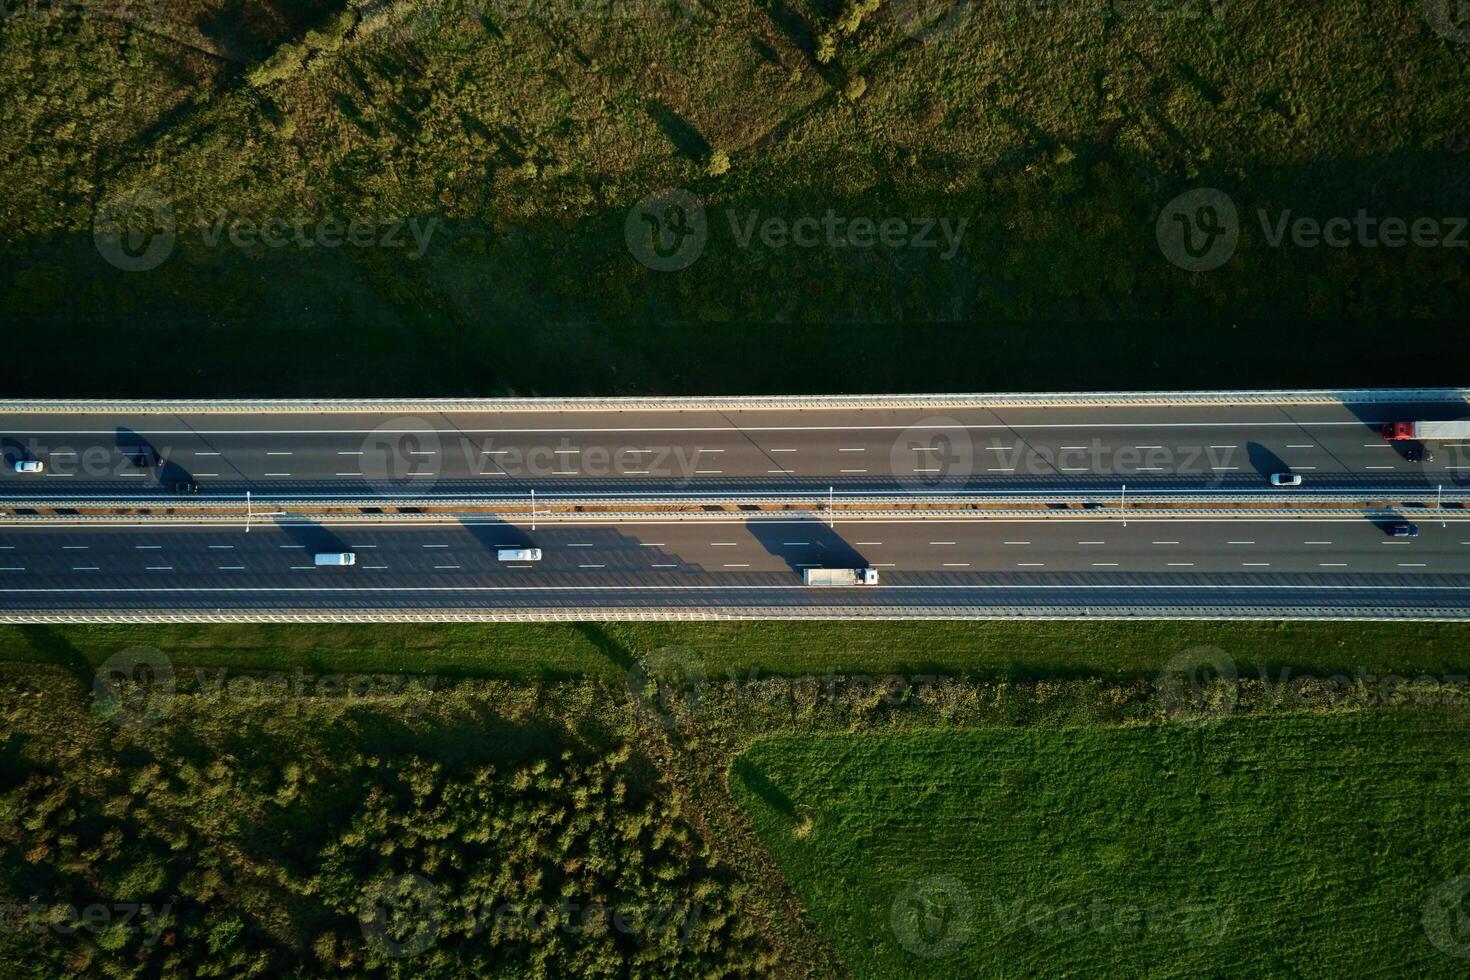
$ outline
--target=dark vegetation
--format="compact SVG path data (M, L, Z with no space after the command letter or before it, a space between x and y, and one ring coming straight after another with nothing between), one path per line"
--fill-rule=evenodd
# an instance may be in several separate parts
M1469 289L1464 248L1271 247L1257 216L1464 218L1456 189L1470 138L1463 112L1470 48L1440 34L1417 0L1206 4L960 4L933 23L916 17L946 6L911 2L698 4L672 0L467 0L241 5L218 0L116 1L134 16L93 16L93 5L56 5L5 18L0 36L0 251L6 262L0 304L13 356L36 369L11 375L10 390L30 394L403 394L995 389L1455 383L1452 363L1380 356L1384 337L1412 334L1421 350L1456 344ZM751 219L821 217L966 221L957 251L905 245L803 247L738 241ZM1204 185L1228 191L1241 213L1241 245L1223 269L1191 274L1165 260L1154 233L1159 212L1179 193ZM629 254L626 219L642 198L682 186L704 202L709 236L697 260L675 273L649 270ZM151 272L123 272L104 261L92 239L96 220L136 205L145 191L168 203L178 232L170 256ZM370 222L370 245L233 244L222 228L331 220ZM432 231L421 249L404 227L386 248L387 231L407 220ZM89 356L56 361L56 330Z
M313 697L182 688L158 704L159 691L128 685L111 705L65 674L48 669L27 676L8 670L3 690L0 785L0 959L7 975L178 976L626 976L753 975L764 971L754 918L741 902L742 888L680 811L680 805L636 741L625 704L571 691L555 704L537 704L530 692L474 688ZM143 696L156 698L150 715L139 707Z

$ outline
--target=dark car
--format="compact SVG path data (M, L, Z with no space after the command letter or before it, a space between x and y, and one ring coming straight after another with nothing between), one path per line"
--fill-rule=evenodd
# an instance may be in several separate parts
M1420 530L1418 526L1410 523L1397 523L1390 526L1388 530L1391 536L1396 537L1402 537L1415 538L1419 536Z
M1405 459L1409 462L1417 463L1420 462L1433 462L1435 458L1434 453L1430 450L1421 446L1409 447L1405 452Z
M178 495L192 495L197 494L201 491L199 485L196 481L190 480L182 480L173 483L173 492Z

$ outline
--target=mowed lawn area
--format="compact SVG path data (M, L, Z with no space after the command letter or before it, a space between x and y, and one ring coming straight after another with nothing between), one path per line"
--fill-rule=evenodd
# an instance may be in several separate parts
M980 679L1151 678L1176 655L1203 647L1216 647L1234 662L1242 678L1363 671L1375 674L1452 676L1470 673L1470 624L1391 622L1038 622L1034 621L834 622L771 621L690 623L80 624L0 625L0 661L53 663L87 672L128 647L158 647L177 668L227 668L246 671L304 670L309 673L403 673L449 677L544 679L595 676L618 679L644 656L675 647L698 661L710 682L807 675L963 675Z
M1470 937L1453 883L1470 872L1470 719L1429 712L1383 713L1233 718L1209 727L948 730L905 734L770 738L756 743L732 765L731 785L793 888L857 977L1318 975L1466 976Z

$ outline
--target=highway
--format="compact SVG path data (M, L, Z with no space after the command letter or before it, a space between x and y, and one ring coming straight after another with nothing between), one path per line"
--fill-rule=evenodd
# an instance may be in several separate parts
M1356 518L1321 520L1104 520L1041 518L838 522L835 527L817 520L589 522L538 528L498 521L323 524L304 522L205 525L151 524L15 527L0 532L0 612L59 611L103 607L119 610L526 608L786 608L901 609L908 606L1074 605L1094 609L1158 609L1180 602L1229 610L1290 600L1290 605L1379 607L1391 593L1413 608L1452 610L1470 607L1470 521L1421 522L1417 539L1391 538L1383 525ZM878 567L882 582L874 588L810 589L799 585L802 567ZM351 550L359 562L352 568L316 568L313 554ZM497 547L541 547L540 563L499 562Z
M202 499L308 500L337 498L522 500L524 496L684 498L775 493L929 495L1170 490L1218 496L1268 492L1271 472L1298 472L1304 486L1276 491L1283 500L1327 493L1463 490L1470 485L1470 441L1434 443L1432 460L1411 459L1412 445L1385 443L1376 430L1385 421L1470 417L1464 400L1395 401L1342 404L1219 404L910 408L647 409L383 412L0 410L0 618L62 617L480 616L736 615L741 616L1470 616L1470 513L1456 505L1417 512L1418 537L1392 537L1399 516L1181 516L1122 520L1122 513L822 520L751 512L738 518L544 518L534 528L520 517L310 519L302 512L254 518L249 527L229 517L169 520L159 510L118 519L23 515L51 500L183 505ZM882 573L878 586L818 589L801 585L803 567L870 567ZM539 563L500 563L496 548L541 547ZM316 568L315 552L355 553L353 568ZM177 480L197 480L202 495L183 500L170 492ZM45 462L39 475L13 472L19 458ZM157 453L162 464L135 466L134 457Z
M1344 488L1355 491L1470 487L1470 439L1436 446L1434 461L1411 461L1407 445L1384 442L1376 429L1387 420L1470 417L1470 405L1406 403L1385 405L1029 408L974 408L944 412L879 408L793 411L561 412L285 415L0 414L0 497L38 499L91 495L121 497L166 495L178 480L194 479L206 495L239 495L251 490L259 499L358 496L433 496L559 494L748 494L836 489L838 493L1028 492L1129 487L1211 491L1260 490L1269 474L1291 469L1304 477L1301 495ZM42 474L16 474L12 464L23 457L47 464ZM155 452L164 465L138 467L131 460Z

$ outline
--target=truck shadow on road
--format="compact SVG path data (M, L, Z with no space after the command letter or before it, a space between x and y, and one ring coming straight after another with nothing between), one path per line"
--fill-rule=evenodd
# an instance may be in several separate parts
M828 524L816 519L802 520L751 520L745 525L753 538L770 554L784 560L792 571L798 574L806 567L845 568L867 567L868 563L863 555Z
M343 538L334 531L314 521L292 518L294 519L277 519L275 523L291 544L298 547L304 556L301 564L311 564L316 553L343 553L351 550Z

